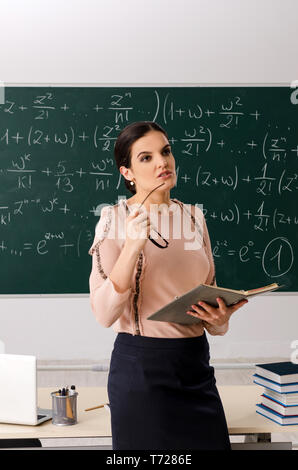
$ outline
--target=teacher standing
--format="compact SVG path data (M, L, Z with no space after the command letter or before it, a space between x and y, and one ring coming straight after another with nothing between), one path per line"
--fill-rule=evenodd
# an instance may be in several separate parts
M222 299L218 299L218 308L212 307L205 303L192 306L193 312L187 314L198 317L202 322L191 325L153 321L146 319L153 313L180 295L202 283L216 285L215 269L207 226L202 211L195 206L170 198L170 191L176 184L175 161L166 131L156 123L144 121L132 123L123 129L118 136L114 150L116 164L125 181L126 188L134 195L129 199L120 199L116 205L103 207L96 229L94 241L89 251L93 260L89 283L91 307L98 322L105 327L112 326L117 333L111 358L108 380L108 394L110 403L113 450L208 450L231 450L226 421L213 370L209 363L209 346L205 330L212 335L224 335L227 331L231 314L248 302L243 300L228 308ZM189 221L192 231L193 240L191 245L189 234L184 229ZM182 228L177 238L178 227Z

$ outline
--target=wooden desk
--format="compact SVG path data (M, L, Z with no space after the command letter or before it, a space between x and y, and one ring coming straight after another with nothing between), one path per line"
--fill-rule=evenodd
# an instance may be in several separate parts
M108 397L106 387L77 387L78 396L77 399L77 418L78 422L76 425L64 426L53 425L51 420L45 422L37 426L27 426L11 424L0 424L0 439L17 439L19 438L26 439L66 438L99 437L111 437L110 416L109 411L104 408L87 412L83 411L87 408L108 402ZM52 408L52 400L50 394L55 388L40 388L38 391L38 406L42 408Z
M70 426L59 426L53 425L51 421L45 422L38 426L27 426L11 424L0 424L0 439L36 439L59 438L111 438L110 416L109 412L103 408L86 412L85 409L108 401L107 391L105 387L78 387L78 424ZM247 441L269 443L270 439L272 433L298 432L298 426L281 426L256 413L255 404L259 402L262 391L262 387L253 385L242 385L234 386L218 386L219 391L225 411L230 436L231 435L245 435L251 437ZM38 392L38 402L40 407L45 408L51 408L51 398L50 393L54 390L51 388L41 388Z
M292 442L271 443L271 433L293 433L298 432L298 425L282 426L257 413L256 412L256 403L260 403L263 390L262 386L252 385L234 385L232 386L217 386L221 397L225 412L230 436L235 435L245 435L245 444L232 444L232 449L258 449L260 450L273 449L287 450L292 449Z

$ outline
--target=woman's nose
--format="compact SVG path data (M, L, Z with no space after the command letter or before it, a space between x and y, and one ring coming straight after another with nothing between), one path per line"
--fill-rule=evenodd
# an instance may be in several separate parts
M167 166L167 161L164 157L160 157L159 164L159 165L163 167L166 166Z

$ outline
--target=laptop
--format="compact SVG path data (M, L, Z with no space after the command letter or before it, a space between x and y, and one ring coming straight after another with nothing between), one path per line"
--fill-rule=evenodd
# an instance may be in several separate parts
M37 407L37 370L36 357L28 355L0 354L0 423L7 423L29 425L37 425L52 418L52 409L41 409Z

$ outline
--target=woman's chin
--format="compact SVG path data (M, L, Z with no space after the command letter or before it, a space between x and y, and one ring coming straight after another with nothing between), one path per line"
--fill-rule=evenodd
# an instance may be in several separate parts
M160 186L159 190L170 189L176 186L176 180L177 182L176 176L174 177L168 178L163 181L160 181Z

